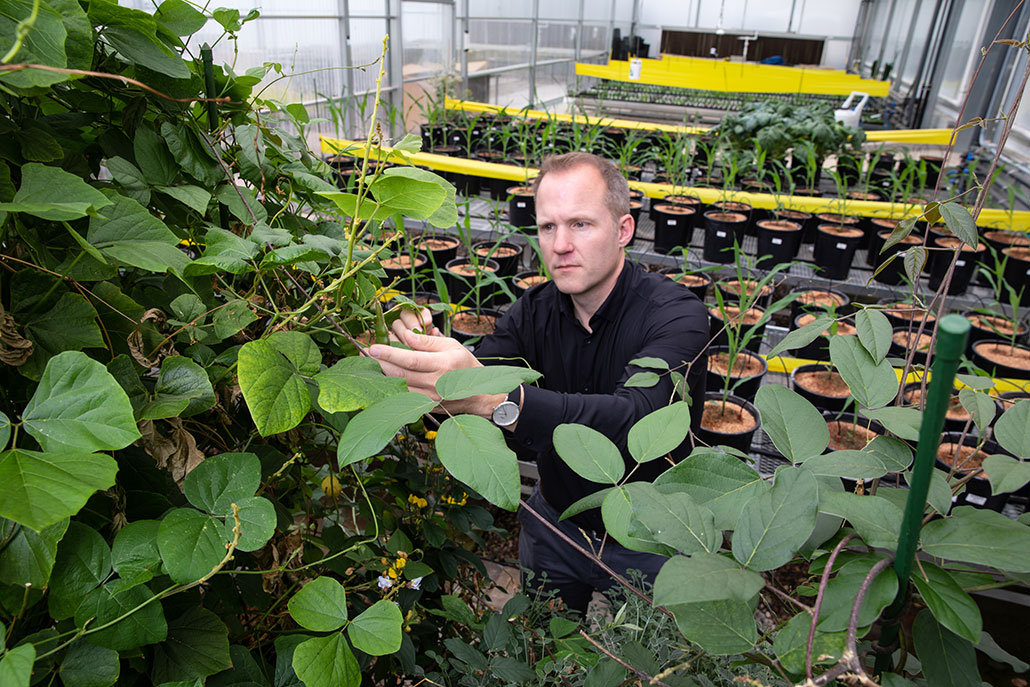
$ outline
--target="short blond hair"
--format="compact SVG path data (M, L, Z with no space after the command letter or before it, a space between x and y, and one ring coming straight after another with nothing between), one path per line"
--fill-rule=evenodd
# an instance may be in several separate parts
M538 174L533 183L533 191L537 191L542 180L551 172L562 172L581 166L590 166L597 170L606 184L603 201L617 224L623 215L630 214L630 193L628 183L613 163L606 159L591 153L576 151L559 155L551 155L544 158Z

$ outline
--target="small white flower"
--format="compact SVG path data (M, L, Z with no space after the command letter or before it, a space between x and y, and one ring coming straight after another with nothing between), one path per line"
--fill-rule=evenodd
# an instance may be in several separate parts
M393 584L392 580L385 576L378 576L378 587L381 589L389 589Z
M419 590L421 582L423 578L421 576L410 581L408 584L409 587L414 590Z

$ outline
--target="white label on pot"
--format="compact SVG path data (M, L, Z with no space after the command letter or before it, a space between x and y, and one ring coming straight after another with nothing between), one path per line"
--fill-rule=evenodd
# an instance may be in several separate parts
M835 248L842 250L847 250L849 246L845 243L837 243Z
M774 245L781 245L782 243L782 239L778 237L772 237L770 242Z
M526 207L526 203L521 201L517 201L516 203L516 207L519 208L524 208Z
M718 238L724 238L728 235L725 232L721 231L716 231L715 234Z
M966 492L966 502L973 505L982 506L986 503L986 497L980 495L972 494Z
M957 260L956 262L956 266L959 267L964 267L965 263L966 264L964 260Z
M678 223L676 219L667 219L667 225L670 226L674 226Z

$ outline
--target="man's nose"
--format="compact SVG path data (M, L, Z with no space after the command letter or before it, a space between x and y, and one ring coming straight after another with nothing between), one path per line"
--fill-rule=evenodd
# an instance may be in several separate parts
M555 230L553 245L553 250L558 253L563 253L570 252L573 248L571 240L571 234L568 228L559 225Z

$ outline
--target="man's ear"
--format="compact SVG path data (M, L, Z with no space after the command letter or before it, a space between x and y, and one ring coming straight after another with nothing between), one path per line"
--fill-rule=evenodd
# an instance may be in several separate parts
M626 214L619 219L618 230L618 238L620 248L625 248L634 237L635 229L635 222L631 214Z

